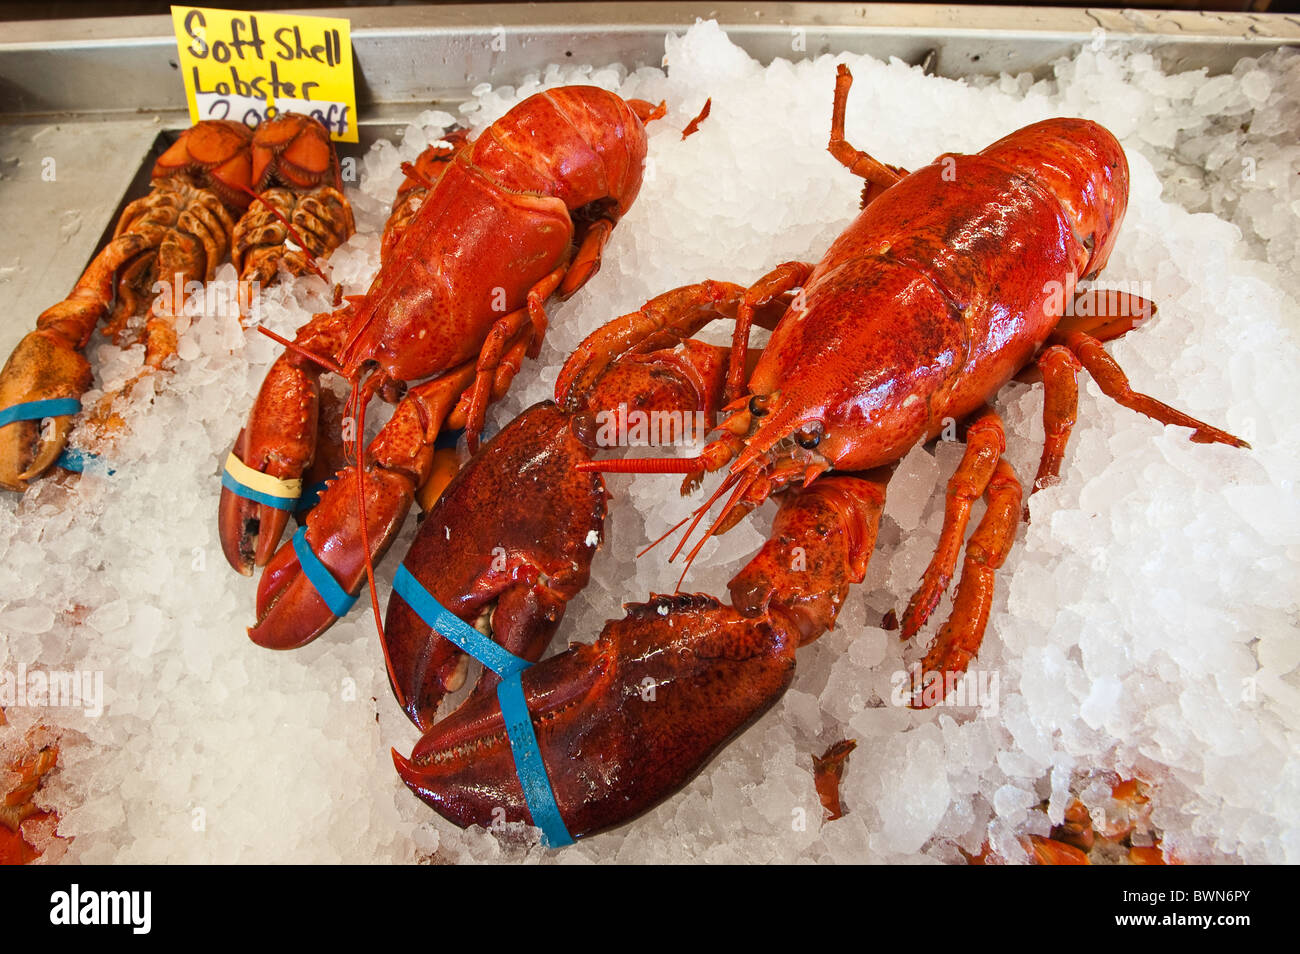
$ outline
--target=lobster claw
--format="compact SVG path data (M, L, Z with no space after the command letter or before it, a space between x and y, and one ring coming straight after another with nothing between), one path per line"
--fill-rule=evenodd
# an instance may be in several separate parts
M623 824L655 806L687 784L723 746L776 702L792 680L798 635L771 618L749 619L707 595L654 596L649 603L628 605L626 618L607 623L596 644L577 645L526 670L521 677L524 694L557 806L570 835L579 837ZM396 768L407 785L441 815L459 826L505 821L531 821L495 693L478 691L419 740L409 760L394 752Z
M88 360L60 335L48 329L38 329L23 337L0 373L0 410L39 400L79 397L91 384L92 374ZM40 419L14 421L0 428L0 486L20 492L25 491L27 481L41 474L55 462L64 448L71 425L71 414L52 417L53 428L42 429Z
M342 614L333 611L302 566L293 541L287 541L273 556L259 581L256 606L258 621L247 633L254 643L269 649L293 649L313 641ZM356 513L358 494L356 467L345 469L327 485L306 521L306 545L345 594L358 594L366 576L365 549ZM368 466L365 484L367 536L374 561L385 552L402 525L414 496L414 487L406 475L380 467Z
M320 412L319 373L313 368L283 356L272 365L254 406L248 426L240 432L234 447L235 456L252 470L267 472L280 479L301 479L316 455L318 443L318 417ZM223 551L231 567L244 575L251 575L255 566L265 566L275 552L289 518L289 512L238 494L223 485L219 505L218 528Z
M530 661L540 658L560 624L567 601L586 585L606 513L605 485L599 475L578 473L573 465L591 455L573 426L573 419L548 401L531 407L483 447L450 484L427 515L405 561L408 570L445 607L470 624L486 615L495 639L509 651ZM385 649L395 694L416 726L428 728L445 693L457 689L464 672L461 651L422 620L396 593L389 603L384 631Z

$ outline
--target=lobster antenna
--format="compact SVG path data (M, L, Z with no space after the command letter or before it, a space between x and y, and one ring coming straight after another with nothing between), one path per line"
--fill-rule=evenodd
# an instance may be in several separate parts
M681 520L658 538L653 541L636 554L637 558L641 557L657 546L679 529L691 519L693 515L689 515L681 519Z
M694 518L683 537L669 558L669 562L675 560L703 518L718 499L739 481L739 476L735 474L729 474L705 503L695 511ZM693 560L695 554L698 550L698 546L691 554L689 559Z
M718 516L688 554L682 573L676 585L675 592L679 592L686 576L702 548L735 507L738 499L753 483L753 478L741 484L737 475L729 475L710 500L700 511L700 518L733 482L738 485ZM678 552L683 547L694 528L694 523L678 547ZM675 550L673 558L678 554ZM697 516L696 523L700 520Z
M334 372L349 380L353 380L351 376L338 364L326 357L280 335L271 331L264 326L258 325L257 330L286 348L329 370Z
M369 377L363 386L358 377L353 389L357 402L356 409L357 423L355 435L356 465L358 476L358 503L364 559L373 612L381 644L386 645L383 623L378 600L373 561L371 555L365 506L364 423L366 406L369 402L369 396L364 393L368 389Z
M650 474L664 474L675 473L688 474L707 470L707 464L702 456L682 458L632 458L584 461L574 465L579 472Z

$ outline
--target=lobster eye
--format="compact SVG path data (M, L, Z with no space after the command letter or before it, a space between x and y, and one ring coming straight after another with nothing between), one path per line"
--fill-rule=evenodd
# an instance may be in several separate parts
M768 396L762 395L753 395L750 400L748 408L751 415L756 417L760 417L768 414L767 405L769 401Z
M794 438L797 444L804 449L811 450L819 445L823 436L823 425L819 422L814 422L801 428L795 432Z

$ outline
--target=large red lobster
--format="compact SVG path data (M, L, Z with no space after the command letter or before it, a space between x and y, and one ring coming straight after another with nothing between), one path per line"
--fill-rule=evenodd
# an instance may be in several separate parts
M1034 487L1054 481L1076 413L1076 372L1086 367L1108 396L1163 423L1191 427L1193 441L1245 443L1132 390L1101 342L1126 332L1149 307L1131 296L1095 297L1074 315L1063 316L1082 278L1094 276L1107 262L1127 205L1128 167L1120 144L1102 127L1084 120L1052 119L1017 131L975 155L948 155L911 174L886 166L844 141L844 116L851 75L839 67L829 151L864 181L863 210L818 263L786 262L747 290L708 282L664 295L590 337L560 373L556 401L532 408L495 438L457 477L428 516L401 571L386 623L386 647L396 695L425 734L409 759L394 754L402 779L443 816L461 825L523 820L574 838L624 823L680 789L719 749L778 700L792 679L795 649L831 628L851 584L863 580L893 466L916 443L936 437L948 420L967 420L965 456L951 479L941 543L903 619L905 639L922 626L955 572L972 502L985 495L989 508L969 541L952 613L926 656L925 669L959 674L978 651L990 612L995 572L1007 555L1021 518L1021 485L1005 460L1002 424L988 402L1011 377L1037 364L1045 382L1046 442ZM526 664L540 658L573 594L584 585L606 511L600 471L685 472L688 484L730 463L727 475L690 524L693 531L715 502L730 494L704 538L723 532L773 493L782 497L769 542L730 583L731 606L707 595L654 596L607 626L598 639L530 666L499 669L518 681L527 716L504 716L498 677L487 670L466 702L436 723L437 703L463 679L458 645L476 645L469 623ZM722 435L693 459L596 461L593 416L622 402L632 409L713 409L725 388ZM725 355L685 339L710 319L735 314L733 345ZM775 328L756 363L746 344L754 322ZM519 756L516 736L531 724L537 754ZM538 793L537 760L549 793Z
M416 178L434 175L419 203L404 203L396 233L390 232L380 270L366 294L307 323L271 368L226 466L219 521L223 549L231 566L244 573L266 566L258 591L256 625L248 632L255 643L286 649L307 643L332 624L368 575L373 586L373 562L386 550L431 470L436 439L443 426L466 427L471 448L476 446L488 403L505 393L525 354L536 356L548 323L543 304L554 294L566 299L596 273L607 237L639 193L647 144L643 122L659 114L648 105L592 87L565 87L530 96L471 142L459 136L434 165L407 170ZM356 426L356 463L331 480L307 520L304 534L275 551L321 443L339 443L339 433L321 433L319 378L322 369L335 370L353 385L346 419ZM376 394L398 405L393 416L368 448L363 448L364 408ZM327 578L305 572L302 560L324 567ZM333 593L328 603L318 587L322 580Z

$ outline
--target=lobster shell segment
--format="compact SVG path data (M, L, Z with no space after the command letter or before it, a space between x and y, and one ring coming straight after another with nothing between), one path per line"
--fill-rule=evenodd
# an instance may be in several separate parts
M596 643L574 647L523 672L522 685L543 760L565 825L575 838L625 823L655 806L689 782L723 746L752 723L780 697L792 679L797 636L772 618L749 619L708 595L655 596L647 603L629 605L625 619L608 622ZM394 753L397 770L409 787L444 817L458 825L488 825L500 820L531 822L495 693L478 692L421 738L409 760Z

